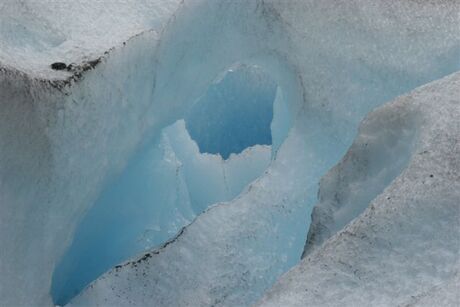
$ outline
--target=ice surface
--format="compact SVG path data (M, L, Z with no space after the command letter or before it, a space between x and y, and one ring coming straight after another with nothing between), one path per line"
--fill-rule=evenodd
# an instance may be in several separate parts
M221 73L236 65L256 65L269 74L278 85L272 124L272 149L277 157L266 172L231 203L214 205L157 254L136 265L150 277L136 276L135 266L130 264L106 274L73 303L89 302L104 304L106 299L114 305L128 303L167 305L248 305L256 301L281 273L298 262L305 241L311 208L316 203L317 182L343 155L355 136L358 123L373 108L418 86L459 70L458 2L452 1L320 1L230 1L193 0L182 2L176 12L176 2L133 1L135 9L118 2L54 1L10 1L0 4L0 174L0 296L2 305L51 305L50 288L52 274L83 214L147 141L158 137L162 130L189 112L192 105ZM76 72L56 72L51 70L48 64L60 60L80 64L94 57L102 59L94 65L83 64ZM405 155L399 165L381 177L390 182L406 165ZM363 204L371 195L356 195ZM344 214L341 223L347 223L349 215ZM207 194L197 194L197 199L206 199ZM131 35L153 28L128 40ZM373 194L385 189L383 183ZM413 148L401 146L405 153ZM383 139L398 139L384 134Z
M441 306L458 306L460 303L460 294L458 290L460 289L460 279L457 271L454 277L447 281L439 285L435 286L427 291L422 293L415 297L411 297L405 306L411 307L414 306L422 307Z
M306 216L301 198L304 193L306 180L300 180L284 182L284 177L286 170L291 175L301 178L296 172L303 169L291 167L304 160L284 159L278 158L267 171L265 175L254 182L234 202L213 206L201 215L173 241L160 249L146 253L131 261L120 265L104 275L71 302L71 306L104 305L145 305L149 304L164 306L228 304L243 305L255 300L268 283L272 283L279 273L296 263L301 252L306 231L305 224ZM180 295L170 289L180 287ZM292 233L304 233L296 237ZM306 155L295 155L299 159ZM276 225L273 229L270 225Z
M78 64L85 60L93 60L114 46L119 46L133 36L145 31L152 31L159 33L178 6L180 0L133 0L112 2L108 1L83 1L23 0L19 1L1 1L0 6L0 41L2 45L0 52L0 64L19 70L34 76L45 78L53 77L58 78L68 77L69 73L51 71L50 64L54 62L61 62Z
M72 237L72 233L83 213L96 198L105 181L124 166L126 160L142 140L143 131L154 124L149 120L138 120L151 102L151 89L139 87L138 78L153 85L153 56L140 50L153 50L157 42L151 33L147 33L142 37L133 38L126 48L115 50L106 59L100 63L97 71L87 71L84 79L71 87L61 90L50 82L34 79L17 72L2 70L0 85L1 102L0 141L1 146L0 161L1 190L0 197L0 238L2 246L0 253L0 269L3 282L0 288L0 295L3 305L10 306L51 305L49 293L52 273L56 264ZM142 62L151 64L139 69ZM121 69L125 72L121 75L116 73ZM109 116L105 120L102 115Z
M190 138L182 120L164 129L160 138L133 157L121 176L108 186L101 194L95 204L77 228L72 244L57 268L53 277L52 294L55 302L62 306L72 297L77 294L88 284L110 268L133 255L161 244L175 236L182 227L190 223L193 219L210 205L220 201L228 201L238 195L247 184L257 178L269 166L271 154L270 146L257 145L247 149L238 155L232 154L228 160L224 160L218 155L200 154L196 145Z
M133 156L120 177L104 189L92 209L78 226L71 246L57 267L53 277L52 294L55 302L62 305L100 275L118 263L143 251L159 245L172 238L181 228L189 223L210 205L217 202L230 200L237 196L247 184L259 176L268 166L271 155L269 146L252 145L272 142L270 128L276 84L255 66L237 66L215 81L206 94L195 103L186 117L188 129L192 128L193 135L203 145L215 150L220 155L200 154L196 145L190 138L182 120L164 129L162 134ZM230 154L232 150L239 152L243 151L240 155ZM220 154L229 159L223 160Z
M358 190L368 188L367 175L369 171L362 163L355 163L366 157L370 162L383 152L364 149L363 140L369 140L395 150L401 150L400 145L387 136L394 132L415 129L416 135L414 145L409 149L410 155L408 166L372 201L363 213L361 201L338 203L330 209L330 222L326 227L342 225L342 220L336 218L340 211L348 211L348 220L355 214L355 219L306 256L301 263L283 276L261 301L260 306L368 306L458 306L460 302L458 294L458 282L460 251L460 123L458 119L460 115L460 72L419 88L372 112L362 124L357 138L347 154L337 167L331 170L322 183L327 188L331 188L328 181L342 177L349 189ZM333 185L330 192L341 195L344 185ZM355 177L343 177L343 170L354 173ZM324 209L324 201L317 206ZM377 174L381 181L387 180Z
M272 284L277 275L297 262L302 248L297 245L303 241L307 229L309 208L314 205L317 181L339 158L353 139L358 122L373 107L417 85L457 68L451 49L457 46L458 40L454 30L456 21L449 8L440 6L433 18L445 27L439 41L448 51L437 50L438 46L426 46L424 38L430 26L411 19L401 21L413 7L400 7L400 15L394 15L394 6L369 7L360 2L352 2L352 9L325 3L317 6L305 1L290 5L262 4L246 7L241 2L201 3L185 4L163 38L171 47L160 50L166 54L165 63L172 63L181 67L180 74L168 73L168 82L181 85L185 93L170 92L164 97L171 101L181 101L181 96L198 90L199 82L195 82L196 88L190 88L188 81L194 71L202 71L204 76L226 62L231 64L242 51L235 50L228 42L243 41L250 48L256 48L267 43L290 55L289 61L295 64L297 75L292 76L293 71L280 69L280 59L261 57L252 60L273 74L285 94L298 93L300 85L302 96L283 97L291 113L297 113L293 127L266 174L251 185L246 192L233 202L215 206L202 215L174 240L163 248L149 252L106 273L71 303L76 306L88 304L182 306L188 305L201 306L213 305L232 306L250 305ZM381 176L384 183L392 180L405 166L407 155L403 155L399 164ZM382 21L404 24L412 29L410 42L397 28L381 26ZM258 30L257 17L268 22L272 30L268 36ZM194 44L181 42L183 35L196 32L203 33ZM354 28L345 13L355 16L357 8L363 15ZM406 54L406 47L413 44L421 46L422 54ZM407 147L402 144L400 152L404 154L411 148L412 135L409 125L406 139L409 143ZM198 24L189 23L206 9L210 20L203 20ZM456 65L451 66L434 59L433 53L444 54L446 61ZM365 23L370 33L362 39L361 22ZM336 23L326 26L322 22L341 15ZM208 57L206 63L193 61L204 54ZM321 32L325 28L332 32L330 37ZM214 25L218 25L219 36L213 33ZM399 142L389 134L382 137ZM379 186L374 192L378 194L384 187ZM246 12L251 12L253 18L246 18ZM214 48L213 54L206 48L210 45ZM309 22L308 26L301 22L304 18ZM420 60L428 65L416 65ZM293 22L290 26L283 18ZM347 51L337 55L337 50ZM170 289L182 289L172 293ZM246 35L254 38L245 40ZM378 50L371 49L378 44ZM428 48L431 53L424 55ZM159 76L166 75L160 70ZM256 28L252 33L248 28ZM305 47L313 45L315 49Z
M387 114L380 114L377 119L366 119L361 125L353 144L353 150L348 151L340 163L332 169L321 179L318 196L319 202L312 211L312 220L303 256L308 255L315 247L319 246L332 235L341 229L366 209L371 201L377 196L406 168L413 151L414 144L417 140L417 133L413 115L404 116L388 112Z

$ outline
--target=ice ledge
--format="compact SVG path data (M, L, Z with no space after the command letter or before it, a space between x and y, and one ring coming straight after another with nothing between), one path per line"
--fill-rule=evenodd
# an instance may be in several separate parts
M416 303L414 298L430 299L429 293L442 291L447 306L460 304L460 299L454 290L458 282L460 243L459 211L460 187L460 99L458 95L460 88L460 71L449 76L419 88L372 112L363 123L356 141L342 161L326 175L320 189L331 188L327 193L341 193L341 189L345 190L359 191L367 188L365 172L369 171L360 164L353 164L354 160L363 156L360 140L364 138L382 140L381 148L393 147L394 143L386 143L382 136L395 129L394 123L387 118L411 118L417 134L416 142L410 148L410 157L408 167L372 201L367 209L355 211L353 207L362 204L352 201L343 205L349 208L348 221L358 216L342 230L334 234L340 227L336 212L343 209L339 200L333 205L319 202L310 233L306 256L301 263L285 274L260 302L258 306L367 306L395 306ZM350 180L334 186L327 183L335 177ZM346 168L355 173L352 179L342 176ZM402 121L398 129L408 124ZM324 198L332 198L322 192ZM439 286L447 282L448 287ZM316 241L311 238L322 238Z
M160 33L168 21L180 4L180 0L171 0L151 1L147 0L109 1L43 1L26 0L22 1L7 1L0 4L0 43L2 47L0 51L0 62L2 67L12 67L33 76L46 79L51 78L64 78L69 74L61 71L53 71L49 66L54 62L60 62L81 64L98 58L112 47L120 45L131 37L150 30Z
M84 59L77 63L65 63L67 68L60 70L55 70L49 69L46 74L41 73L37 71L29 71L20 67L13 67L0 61L0 75L5 78L8 78L12 80L17 79L28 80L43 88L47 88L61 90L72 86L83 78L89 71L94 70L102 63L113 60L117 62L117 54L114 59L111 58L114 51L124 48L127 44L132 44L134 40L154 41L158 41L158 33L152 30L147 30L132 36L125 41L121 42L120 45L114 46L99 55L94 55L93 57Z
M0 142L2 150L0 156L0 191L1 214L0 235L2 244L0 270L4 279L10 282L0 287L0 295L3 305L50 305L49 288L52 273L56 263L71 239L73 230L83 213L94 200L99 190L111 176L124 166L127 159L135 150L143 138L145 131L149 131L157 123L154 118L146 114L152 105L155 70L155 49L158 43L150 30L132 39L125 46L112 50L106 60L101 60L95 69L86 70L83 77L69 86L59 86L59 81L33 76L15 69L1 69L0 74L0 99L2 107L0 113ZM145 86L139 88L140 79Z

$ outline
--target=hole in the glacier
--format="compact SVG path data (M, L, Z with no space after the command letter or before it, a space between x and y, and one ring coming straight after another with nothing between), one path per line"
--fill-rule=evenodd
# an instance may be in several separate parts
M201 152L219 154L226 160L231 153L239 153L251 146L258 144L271 145L272 141L270 126L273 116L273 104L278 86L271 77L266 74L263 70L256 66L241 65L227 71L210 86L206 92L194 105L185 118L188 130L192 139L196 141Z
M179 230L212 204L233 199L251 182L261 175L272 160L272 129L274 148L284 139L290 126L281 92L276 83L262 70L256 66L238 65L225 72L212 83L205 94L195 101L183 118L163 129L159 136L143 147L131 158L123 172L109 183L76 229L73 241L54 271L51 292L55 305L65 305L87 285L110 268L131 257L161 244L175 236ZM274 107L276 115L273 120Z

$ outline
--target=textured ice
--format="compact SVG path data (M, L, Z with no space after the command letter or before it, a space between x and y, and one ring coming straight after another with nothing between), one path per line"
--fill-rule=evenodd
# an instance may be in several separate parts
M460 294L458 290L460 289L460 281L459 276L457 271L454 277L447 281L428 290L418 295L419 296L412 297L406 302L405 306L411 307L414 306L424 307L439 306L458 306L460 303Z
M271 151L269 146L256 145L237 155L233 154L227 160L223 160L220 155L200 154L196 145L190 138L182 120L163 130L160 138L132 158L121 176L107 187L77 228L72 244L59 264L53 277L52 294L56 303L62 305L100 275L123 260L160 244L174 237L181 228L189 223L209 206L219 201L228 201L238 195L247 184L255 179L266 169L270 162Z
M0 115L0 204L0 238L2 246L0 250L0 268L2 279L0 290L2 305L11 306L52 305L49 293L52 271L70 241L74 229L86 209L93 203L106 180L119 170L141 141L143 132L152 122L138 119L149 105L151 89L139 89L137 77L153 84L153 70L149 67L139 72L137 62L141 58L148 62L150 57L146 53L140 54L139 49L152 49L155 45L154 37L148 34L143 39L132 39L130 45L111 54L111 65L99 64L98 71L89 71L81 81L71 87L60 90L56 83L35 79L21 73L2 68L0 79L1 110ZM109 76L119 76L104 82L99 81ZM110 120L102 120L102 115L110 116ZM116 74L122 68L125 74Z
M247 192L231 203L213 207L188 227L171 243L111 270L95 282L73 301L73 305L101 304L138 305L152 304L161 306L202 305L248 305L255 301L274 280L278 274L296 262L300 254L298 242L302 240L308 224L308 208L314 203L317 181L326 170L334 164L351 141L357 124L368 110L390 98L436 76L441 76L458 66L456 54L451 52L459 41L455 33L456 21L451 8L440 6L433 18L445 27L440 44L447 44L446 62L435 60L438 46L426 45L423 38L432 28L417 18L413 20L404 13L414 9L415 2L405 8L403 3L394 3L401 15L395 15L393 6L369 7L359 2L352 3L353 9L325 3L314 5L308 2L295 2L291 5L261 4L245 9L241 2L234 6L229 2L207 3L197 8L211 10L222 35L211 45L219 51L233 47L226 45L227 27L232 26L230 34L244 37L239 30L247 35L248 26L239 19L248 12L260 12L261 19L268 18L271 28L270 37L264 37L262 32L253 31L258 39L251 40L248 45L268 41L281 50L287 48L296 55L288 59L296 64L300 85L304 94L299 105L296 97L285 99L292 111L301 108L291 131L265 175L249 186ZM205 52L213 31L211 18L208 25L204 22L198 25L207 34L194 45L187 44L187 52L177 56L183 64L181 73L193 71L196 67L193 57ZM175 42L169 35L196 30L187 20L196 14L194 5L186 2L165 37ZM274 76L284 76L277 80L284 93L296 93L296 82L286 84L289 74L262 58L261 66L275 67ZM383 176L383 186L404 167L410 145L401 144L401 162ZM355 31L345 13L361 17L371 33L363 39L360 26ZM410 40L396 28L380 25L391 21L411 27ZM326 28L346 35L325 35L319 30L329 18L343 16ZM277 30L292 39L281 45L277 41ZM422 54L406 53L408 46L416 44L424 47L416 50ZM250 21L242 20L258 26L256 13ZM185 83L184 75L177 75L179 85ZM170 293L170 288L181 288L180 293ZM412 134L409 128L406 139L411 143ZM305 48L307 40L315 49ZM308 27L301 22L307 16ZM183 49L174 44L176 53ZM449 61L457 66L443 66ZM214 58L209 58L208 65L213 64ZM337 50L347 51L337 56ZM419 61L427 61L425 65L418 65ZM430 48L431 54L422 55ZM353 44L346 44L346 40L352 40ZM221 62L226 58L219 54ZM278 21L283 27L277 29ZM293 22L288 26L286 19Z
M317 217L321 218L311 236L320 235L326 231L330 238L307 254L300 264L284 275L262 300L260 306L423 306L456 306L460 304L458 275L460 267L460 127L460 72L419 88L372 112L362 123L358 136L343 160L325 176L320 188L324 187L337 196L336 202L326 204L328 200L323 200L315 207L322 210L329 219L325 219L320 215L313 215L313 226ZM374 148L376 143L391 150L401 151L400 146L390 135L406 135L409 130L415 131L415 140L409 150L409 163L397 177L364 209L360 201L353 201L357 194L350 192L351 198L343 198L343 190L357 191L367 189L369 172L363 161L373 162L383 152ZM338 232L334 229L341 227L345 214L352 222ZM331 186L330 182L343 178L344 184ZM380 173L385 173L384 167L372 176L381 179ZM345 175L350 172L356 174L351 179Z
M26 47L17 49L3 49L7 42L2 41L2 52L10 50L9 58L2 56L0 71L0 99L1 103L0 120L0 238L0 269L2 280L0 287L1 306L52 306L50 293L51 277L56 264L71 240L75 228L86 209L93 203L105 182L125 165L127 159L139 145L145 132L154 125L154 120L141 116L151 107L155 60L153 55L157 44L157 35L151 31L130 39L125 46L116 48L103 55L95 70L87 68L57 76L48 65L56 61L55 57L47 58L47 64L43 61L44 76L37 67L39 77L11 61L18 54L17 61L30 66L19 57L23 51L30 60L40 59L40 54ZM25 19L13 14L16 10L5 12L4 7L21 6L24 2L7 1L1 4L1 22L10 23L11 18L21 23ZM35 5L41 5L52 11L58 2L42 2L30 1ZM81 11L72 11L73 16L85 16L84 4L80 3ZM148 86L139 85L139 80L143 80ZM5 33L14 35L14 31Z
M82 1L23 0L19 1L1 1L0 6L0 40L2 44L0 51L0 61L2 65L25 72L34 77L49 78L60 78L69 76L69 73L51 71L49 67L52 62L61 62L79 64L86 60L94 60L113 47L118 46L132 37L146 31L159 33L174 11L178 6L180 0L136 0L120 1L113 3L106 1Z
M416 87L459 70L460 33L458 29L459 4L455 1L371 1L290 1L190 0L186 1L7 1L0 4L0 306L51 306L50 293L52 274L69 244L83 215L149 142L159 137L162 130L185 116L217 77L230 68L241 65L256 65L272 77L277 86L271 127L273 161L261 177L247 187L237 178L234 184L245 191L232 201L213 206L165 246L123 266L110 270L82 293L72 304L153 305L249 305L257 301L282 273L297 263L304 248L311 209L316 202L317 182L343 155L354 139L359 122L373 108ZM394 152L385 148L385 162L395 157L397 161L382 172L380 162L370 160L372 173L381 177L366 192L340 191L339 210L331 221L325 221L328 231L318 232L319 244L330 236L329 243L339 236L333 234L366 208L367 202L393 185L413 163L413 150L418 144L424 121L402 131L403 142L396 136L379 131L378 136L396 146ZM448 272L434 280L399 268L394 276L416 276L427 289L415 288L411 293L428 304L422 290L439 295L456 286ZM414 263L419 259L431 267L439 260L450 264L436 248L449 240L441 238L432 249L421 244L421 256L414 251L410 256ZM430 212L442 232L456 215L442 210ZM410 218L414 212L402 210L411 234L431 234ZM405 194L423 203L430 201L447 210L448 197L420 199L409 190ZM57 61L77 64L69 71L52 71L49 65ZM439 125L439 136L452 135L451 147L455 149L455 128ZM346 183L327 183L320 200L331 200L325 190L346 187ZM362 183L366 175L354 177L345 166L342 175L353 182ZM431 110L439 115L453 117L433 101ZM399 287L406 292L414 279ZM387 292L392 296L397 283L393 282ZM379 151L381 144L371 142L373 150ZM459 165L453 163L451 174L455 175ZM440 154L438 163L450 160ZM202 178L194 178L190 181L200 185ZM421 257L432 250L432 259ZM387 221L397 212L389 211ZM387 256L398 257L400 250ZM324 261L334 256L327 253Z

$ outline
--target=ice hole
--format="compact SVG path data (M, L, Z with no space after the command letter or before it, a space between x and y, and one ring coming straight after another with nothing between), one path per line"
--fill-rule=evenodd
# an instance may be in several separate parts
M121 174L111 180L101 192L93 207L88 211L76 230L72 243L54 271L51 293L55 304L64 305L92 281L116 264L163 243L172 238L185 226L212 204L233 199L251 182L261 175L272 160L272 129L274 137L274 146L278 146L286 135L287 123L286 114L281 92L276 83L262 70L256 66L238 65L220 75L203 96L192 103L184 118L163 129L161 133L135 153ZM273 120L274 107L278 117Z
M273 102L275 98L277 87L276 83L258 67L244 65L227 71L224 76L218 79L209 87L207 91L195 104L185 118L188 130L192 139L196 141L201 152L219 154L226 160L232 153L240 153L246 148L257 144L266 145L271 145L272 141L270 126L273 116Z

